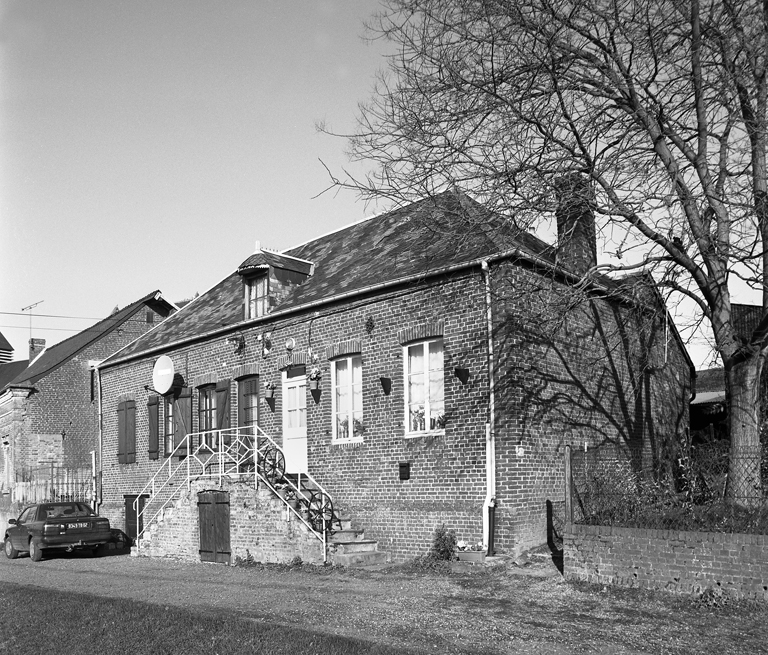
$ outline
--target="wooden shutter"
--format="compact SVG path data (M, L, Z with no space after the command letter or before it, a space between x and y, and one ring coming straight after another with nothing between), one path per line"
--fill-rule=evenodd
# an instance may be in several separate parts
M123 464L126 463L126 419L125 402L121 402L118 404L117 415L118 432L117 447L118 462Z
M192 433L192 391L190 387L184 387L180 389L179 396L176 398L174 410L174 448L178 447L182 442L187 434ZM186 455L186 449L178 449L177 455Z
M125 454L126 464L135 463L136 459L135 455L136 451L136 441L135 400L126 401L125 408Z
M150 396L147 403L149 428L148 445L148 456L151 461L159 458L159 435L160 431L159 418L159 396Z

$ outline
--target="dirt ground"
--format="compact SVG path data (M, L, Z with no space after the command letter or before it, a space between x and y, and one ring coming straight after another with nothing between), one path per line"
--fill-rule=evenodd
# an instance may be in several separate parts
M234 612L245 620L296 625L312 630L345 635L421 652L458 653L680 653L768 653L768 608L757 604L704 602L673 595L565 583L555 566L543 554L520 567L510 561L491 567L456 565L453 569L436 571L417 565L398 565L371 570L313 567L253 566L249 568L183 563L168 559L135 558L126 555L95 558L76 554L55 556L34 564L27 556L11 561L0 556L0 583L13 583L183 607L202 612Z

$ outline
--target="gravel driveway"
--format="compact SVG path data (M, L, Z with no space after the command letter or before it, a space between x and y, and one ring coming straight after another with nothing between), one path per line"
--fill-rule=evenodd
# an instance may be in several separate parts
M242 568L123 556L95 558L76 554L55 556L35 564L25 556L12 562L0 556L0 581L188 608L195 611L232 611L246 619L299 626L429 652L452 653L747 653L767 652L766 608L727 607L713 610L674 596L565 584L552 563L542 559L525 568L509 564L493 568L467 567L450 575L397 567L375 570L269 567Z

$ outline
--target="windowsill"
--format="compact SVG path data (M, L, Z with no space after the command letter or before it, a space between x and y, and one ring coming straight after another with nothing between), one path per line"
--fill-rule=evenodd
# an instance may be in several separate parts
M445 429L443 428L441 429L431 430L427 431L413 432L406 432L403 436L407 439L413 439L423 437L428 437L445 436Z
M343 439L332 438L331 445L357 444L361 444L364 440L364 436L354 436L356 437L351 437Z

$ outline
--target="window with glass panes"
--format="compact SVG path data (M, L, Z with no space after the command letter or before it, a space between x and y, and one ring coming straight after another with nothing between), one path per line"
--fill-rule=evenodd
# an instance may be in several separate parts
M268 277L266 274L246 281L246 319L254 318L266 315L268 306Z
M407 346L404 348L405 390L406 395L405 418L408 433L417 433L443 429L445 422L443 342L441 338Z
M243 427L256 426L258 421L258 389L259 379L256 375L252 377L245 378L238 381L238 419L239 427Z
M164 400L164 415L163 426L164 452L167 457L174 451L174 401L172 397L166 397Z
M355 356L333 361L333 406L334 428L333 439L341 440L362 436L364 429L363 421L362 392L362 357Z
M306 427L306 369L304 365L290 367L286 372L283 387L284 419L285 423L284 427L288 429L297 429Z
M214 385L199 388L199 402L198 406L199 416L199 431L202 433L211 430L217 430L216 417L216 396L215 387ZM214 445L215 435L211 434L201 435L201 440L204 438L207 445L213 449Z

